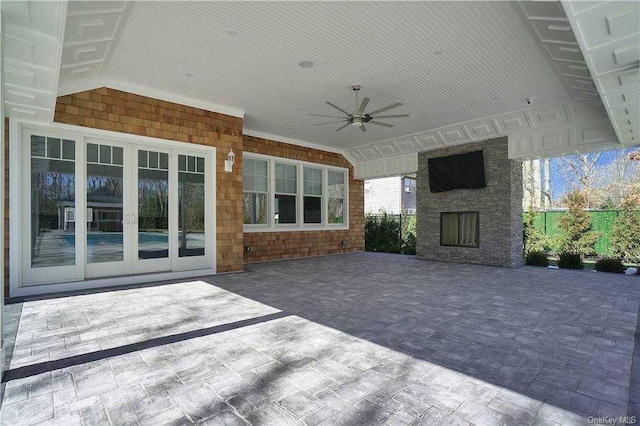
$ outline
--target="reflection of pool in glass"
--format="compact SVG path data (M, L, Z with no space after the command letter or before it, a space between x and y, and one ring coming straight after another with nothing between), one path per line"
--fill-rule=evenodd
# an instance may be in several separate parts
M122 244L123 240L123 235L120 233L89 233L87 236L87 242L89 246L103 244ZM152 233L139 233L138 238L139 244L146 244L161 243L166 244L168 241L168 234ZM73 244L75 236L72 234L67 235L62 235L66 243Z

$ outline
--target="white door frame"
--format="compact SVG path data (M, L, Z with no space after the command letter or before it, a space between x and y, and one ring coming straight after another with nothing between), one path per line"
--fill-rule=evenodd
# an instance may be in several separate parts
M21 254L19 258L21 272L25 285L37 285L51 281L52 276L68 282L82 279L84 275L83 245L85 240L86 227L76 225L85 223L85 187L84 182L79 182L79 178L82 174L83 162L78 156L84 153L82 140L60 132L51 131L46 133L47 137L51 137L69 140L74 140L75 146L74 172L75 180L75 208L74 244L75 264L66 266L42 267L32 268L30 264L31 256L31 202L30 191L19 191L23 196L20 203L16 202L10 195L10 205L22 206L21 212L17 215L11 214L10 218L19 218L19 223L24 232L20 232L20 241L22 245ZM22 188L31 182L31 136L39 133L30 129L25 129L21 134L22 145L23 149L20 160L9 164L21 164L21 176L16 182ZM13 262L11 262L11 273L13 273ZM10 184L16 179L10 179Z
M132 153L133 163L131 168L133 177L133 192L131 196L132 205L131 210L135 216L132 236L132 265L134 274L147 273L151 273L154 271L171 271L174 269L172 263L170 239L171 235L177 233L177 229L173 229L171 205L171 196L174 191L174 187L171 182L172 166L172 151L170 147L161 147L150 145L143 145L141 144L132 146ZM153 151L169 154L169 170L167 171L169 186L168 202L169 206L168 241L167 245L168 251L168 257L164 258L150 259L139 259L139 241L137 233L137 225L139 220L138 191L139 176L138 175L138 153L140 150Z
M216 232L216 148L212 147L88 128L56 123L48 125L25 121L10 120L10 164L19 166L10 167L10 248L10 291L12 296L23 296L91 288L175 279L215 274L216 270L217 237ZM84 155L84 147L87 138L97 138L117 142L130 142L143 145L151 145L158 148L171 149L177 152L192 152L210 159L207 170L209 176L206 180L211 203L207 203L206 220L207 231L206 250L206 264L188 266L199 268L187 271L143 274L109 278L71 281L51 284L44 284L51 281L51 274L47 280L30 285L24 285L25 278L22 269L22 263L25 259L21 232L29 218L22 215L23 203L22 182L24 150L30 153L29 146L22 143L22 135L31 131L40 132L46 136L51 133L75 140L83 147L81 160L85 160ZM86 203L85 185L81 185L82 191L77 191L76 197L80 196L82 201ZM76 238L83 244L86 240L86 227L79 227L84 230ZM77 176L83 176L77 170L79 163L84 168L86 161L76 161ZM75 267L84 267L84 259L77 259ZM78 218L84 219L85 213L82 209L78 209ZM76 250L76 258L86 250Z
M86 144L93 144L114 146L123 148L123 177L123 260L116 262L106 262L88 263L87 255L88 253L88 235L86 232L86 221L83 223L85 231L83 242L84 253L83 260L85 267L85 273L84 278L95 278L111 276L115 276L132 273L131 264L131 241L133 238L133 231L130 219L126 219L133 213L133 207L131 203L131 196L133 180L131 177L131 151L134 149L132 144L115 140L86 137L83 144L82 148L86 149ZM85 194L82 200L85 204L78 207L84 212L88 212L86 202L87 157L86 150L83 158L82 157L85 182L82 182L85 188Z

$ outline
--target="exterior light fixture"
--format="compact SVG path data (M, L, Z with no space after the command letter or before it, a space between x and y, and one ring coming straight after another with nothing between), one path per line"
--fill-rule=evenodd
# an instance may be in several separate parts
M232 149L228 152L227 160L225 160L225 172L232 172L232 168L235 162L235 154L234 154Z

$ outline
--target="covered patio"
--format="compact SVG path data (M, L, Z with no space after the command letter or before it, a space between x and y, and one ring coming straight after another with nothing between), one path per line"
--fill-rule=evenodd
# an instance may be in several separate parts
M517 269L423 261L408 256L376 253L359 253L247 265L245 273L30 299L7 305L9 370L5 374L6 389L0 423L10 425L45 424L275 424L585 424L588 417L637 415L638 371L631 371L640 297L640 281L637 277L525 267Z

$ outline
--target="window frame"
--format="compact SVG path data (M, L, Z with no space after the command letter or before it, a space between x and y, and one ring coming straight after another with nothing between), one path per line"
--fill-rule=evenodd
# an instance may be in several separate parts
M327 179L328 173L324 168L320 167L313 166L307 165L302 165L302 173L303 177L302 184L302 193L303 225L315 225L324 224L329 218L325 216L328 212L328 207L325 207L326 189L327 185L325 185ZM311 194L306 194L305 192L304 169L306 168L313 170L320 171L321 187L321 195ZM320 222L305 222L304 219L305 197L316 198L320 198Z
M479 211L454 211L452 212L440 212L440 246L447 247L474 248L479 248L480 244L479 238L480 234L480 226ZM462 245L460 242L462 233L461 226L461 222L460 218L462 214L468 214L472 213L476 215L476 231L475 235L476 245ZM458 233L458 244L443 244L443 216L448 214L453 214L457 215Z
M326 219L328 228L333 228L337 227L342 230L341 226L346 225L346 229L348 229L349 213L349 179L348 170L344 169L331 167L327 167L325 174L324 188L326 188L326 194L324 202L324 206L326 210ZM343 184L344 186L343 207L343 223L332 223L328 222L329 218L329 199L334 197L329 197L329 171L338 172L345 171L344 176L344 180Z
M247 152L243 152L243 159L264 160L268 161L268 217L267 224L243 224L243 232L247 233L256 232L290 232L328 230L349 230L349 169L341 167L268 155ZM297 166L296 183L296 224L275 224L275 194L294 195L276 192L276 185L275 167L277 163ZM322 170L322 182L321 211L322 219L321 223L304 223L304 166ZM344 218L343 223L328 223L328 170L344 173L345 194L343 199L344 203Z
M243 169L243 186L242 190L243 198L243 204L244 202L244 193L259 194L266 194L267 198L267 207L266 205L267 213L266 211L267 218L266 223L262 224L244 223L244 204L242 213L243 215L243 227L252 227L257 229L264 230L264 228L268 228L270 223L271 205L274 204L274 201L270 199L270 192L269 192L271 177L271 169L269 160L262 158L252 158L251 156L247 157L243 155L243 167L244 165L244 159L263 161L267 161L267 191L245 190L244 185L244 166Z

